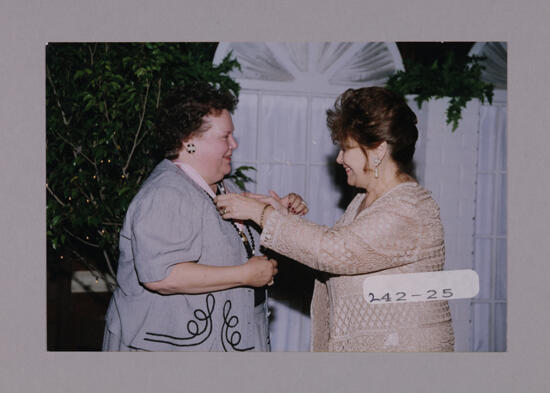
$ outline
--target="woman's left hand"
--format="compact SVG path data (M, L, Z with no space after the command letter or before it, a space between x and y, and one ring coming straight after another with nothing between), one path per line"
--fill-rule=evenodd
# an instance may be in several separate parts
M289 213L302 216L308 213L309 209L301 196L295 193L290 193L286 196L282 198L274 191L270 190L269 192L270 196L245 192L243 195L259 200L265 203L268 203L281 213L285 214Z
M280 198L282 205L288 209L290 213L302 216L308 213L309 210L305 202L301 196L295 193L291 193L284 197L285 198ZM278 195L273 191L269 191L273 196L278 198Z
M244 195L235 193L218 195L214 200L220 213L224 219L252 220L259 222L260 217L263 210L266 205L267 204L254 198L248 197Z

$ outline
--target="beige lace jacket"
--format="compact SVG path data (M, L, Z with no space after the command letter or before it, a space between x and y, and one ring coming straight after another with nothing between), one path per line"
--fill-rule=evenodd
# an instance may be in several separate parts
M331 228L314 224L300 217L273 212L266 223L260 240L263 245L317 270L329 273L327 280L316 280L311 308L312 326L312 351L453 351L454 337L448 303L443 301L379 304L369 304L364 300L362 285L364 278L371 275L434 271L441 270L444 263L444 236L439 214L439 208L428 192L415 182L406 182L394 187L357 215L365 194L359 194L352 201L339 221Z

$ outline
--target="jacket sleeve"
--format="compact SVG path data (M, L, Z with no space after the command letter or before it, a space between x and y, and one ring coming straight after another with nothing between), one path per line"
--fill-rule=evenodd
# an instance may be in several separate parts
M152 190L142 197L133 211L131 230L131 243L136 271L140 282L150 282L162 280L168 275L169 268L177 263L189 261L197 261L201 255L203 236L201 211L190 199L177 190L165 187Z
M400 266L417 260L419 238L421 230L414 205L390 202L378 205L361 215L348 225L343 225L332 228L314 224L300 217L273 212L266 223L261 238L262 245L298 261L314 269L331 273L349 275L367 273Z

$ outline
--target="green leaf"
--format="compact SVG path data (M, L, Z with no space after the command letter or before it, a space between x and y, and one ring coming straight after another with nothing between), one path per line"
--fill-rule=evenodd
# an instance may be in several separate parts
M128 186L124 187L123 187L117 191L117 192L119 196L131 190L132 188Z
M233 174L227 177L231 179L232 179L239 188L244 191L245 189L245 183L248 182L254 182L252 178L249 177L245 174L242 172L249 170L256 170L254 167L250 166L240 166L235 170Z
M147 71L143 68L139 68L136 72L136 76L139 77L143 76Z
M85 73L85 71L83 70L79 70L77 71L76 71L74 75L73 80L76 80L82 77Z
M61 220L61 216L56 216L52 219L51 224L53 227L57 226L57 225L60 221Z
M420 110L423 103L433 98L451 97L446 113L446 123L452 125L453 132L457 129L461 115L462 110L471 99L477 98L484 102L485 97L491 104L494 86L481 80L481 72L484 67L480 62L483 58L474 56L468 57L466 62L458 62L453 52L448 52L440 63L437 59L429 66L417 63L405 61L406 71L398 71L389 78L386 84L387 88L401 95L416 94L415 100Z

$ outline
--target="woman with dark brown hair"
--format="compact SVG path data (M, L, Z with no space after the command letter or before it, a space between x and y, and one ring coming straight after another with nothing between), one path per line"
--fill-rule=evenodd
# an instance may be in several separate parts
M247 224L222 219L213 201L217 193L236 192L236 186L224 177L230 173L232 154L237 147L231 113L238 102L233 94L206 82L195 82L172 90L162 102L155 132L164 157L145 181L129 206L120 235L120 255L117 274L118 286L114 292L107 312L103 346L104 351L269 351L269 345L266 289L277 272L277 263L258 253L257 236Z
M334 108L327 112L327 121L334 142L341 146L337 161L346 171L348 184L363 190L352 201L339 221L331 228L314 224L298 216L287 215L274 198L235 194L216 197L218 208L224 212L223 218L252 219L263 228L260 244L317 270L329 273L325 280L316 280L311 308L312 324L312 351L453 351L454 337L448 303L444 301L369 304L363 297L363 280L369 276L442 270L444 262L444 237L437 204L426 190L417 183L414 176L413 156L418 135L415 116L402 97L379 86L346 91L338 98Z

